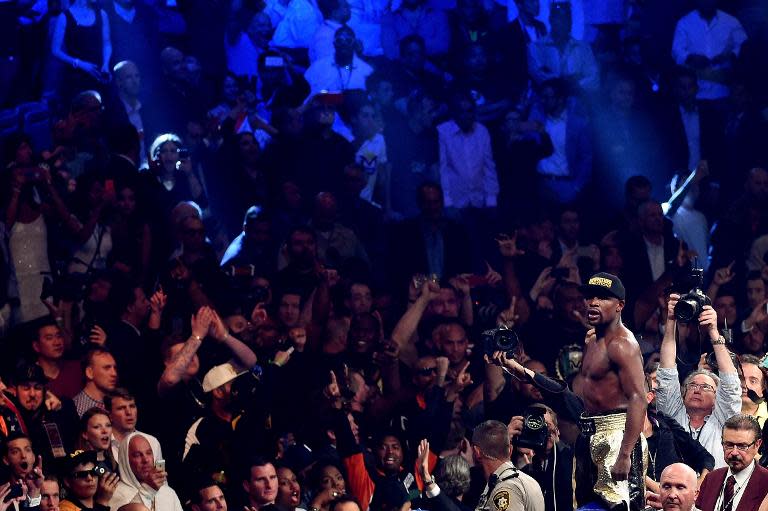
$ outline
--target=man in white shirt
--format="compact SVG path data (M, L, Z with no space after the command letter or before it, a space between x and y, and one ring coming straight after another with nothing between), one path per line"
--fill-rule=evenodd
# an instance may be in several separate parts
M572 16L570 4L565 2L556 2L551 5L550 18L551 32L548 36L529 45L529 71L534 80L539 84L551 78L560 77L566 79L579 89L589 92L595 92L599 86L599 73L596 60L589 44L574 39L571 35Z
M761 429L755 418L747 415L738 414L728 419L724 424L722 430L722 446L727 466L710 472L702 482L696 504L703 511L745 511L758 509L768 491L768 470L758 464L756 458L761 445Z
M120 101L125 110L128 121L134 126L139 134L140 140L140 150L139 154L142 161L137 163L140 168L144 168L146 164L145 131L144 122L142 118L142 104L139 98L139 94L141 90L141 75L138 66L134 63L130 61L122 61L115 65L113 71Z
M476 115L476 106L471 96L467 94L459 94L454 98L452 119L438 126L440 178L445 197L445 206L460 209L471 207L478 208L496 208L499 189L495 164L492 153L489 133L485 126L475 121Z
M268 15L263 11L253 15L245 31L240 33L235 44L226 44L227 69L237 76L252 78L258 76L258 65L259 55L268 49L270 45L270 40L273 30L273 25Z
M729 92L726 82L731 69L747 36L745 31L738 19L717 9L717 0L697 0L697 8L680 19L676 25L672 48L672 55L676 63L690 67L698 73L700 89L697 98L711 100L726 98Z
M711 343L719 369L719 377L706 370L696 370L687 375L681 388L677 367L676 322L674 310L680 296L671 294L668 302L665 332L660 351L660 365L657 371L657 382L656 401L658 410L673 418L711 453L715 459L715 468L724 467L728 458L724 455L722 429L727 420L741 411L741 386L737 372L726 346L724 338L717 329L717 314L711 306L705 306L697 322Z
M334 38L334 55L316 60L307 70L304 76L310 86L310 96L313 96L324 90L330 92L341 92L352 89L365 89L365 80L373 71L372 67L355 55L356 39L353 30L347 26L343 26L336 31Z
M310 64L321 58L329 57L333 57L334 53L334 40L336 31L344 25L350 20L351 14L349 3L345 0L318 0L318 6L324 18L323 22L316 31L309 47L309 54Z
M268 0L265 12L269 15L275 28L272 42L275 46L283 48L308 48L314 34L322 21L322 16L314 0Z

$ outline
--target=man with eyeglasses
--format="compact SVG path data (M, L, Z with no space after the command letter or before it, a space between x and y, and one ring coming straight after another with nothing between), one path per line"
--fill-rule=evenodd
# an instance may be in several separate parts
M681 390L676 361L676 323L674 309L680 297L676 294L671 294L668 301L665 332L660 351L660 364L657 373L658 388L656 394L657 410L673 418L711 453L715 459L715 468L724 468L726 463L721 442L722 438L721 433L723 425L729 418L741 412L742 396L740 380L733 362L725 345L725 340L717 328L717 313L710 305L704 306L698 320L702 334L712 345L719 369L718 376L706 370L697 370L690 373L685 379Z
M724 459L727 466L709 473L701 485L696 504L701 511L749 511L757 509L768 492L768 470L760 466L755 459L761 446L761 429L755 417L742 414L738 414L725 421L722 431L722 448L724 452Z

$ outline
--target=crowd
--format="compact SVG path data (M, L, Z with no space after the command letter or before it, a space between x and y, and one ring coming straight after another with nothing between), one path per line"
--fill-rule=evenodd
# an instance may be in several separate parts
M0 0L0 511L549 511L606 508L617 499L632 509L768 511L768 12L759 0ZM626 413L626 440L600 437L606 452L595 455L602 422L592 412L613 401ZM605 325L625 330L629 356L607 349L605 368L595 364L595 351L610 344ZM592 458L614 456L596 481L582 471L585 438L592 438Z

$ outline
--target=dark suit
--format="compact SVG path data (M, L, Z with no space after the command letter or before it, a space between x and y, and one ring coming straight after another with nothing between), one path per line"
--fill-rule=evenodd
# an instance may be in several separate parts
M404 222L395 228L391 247L396 247L392 260L391 275L395 276L398 283L404 282L416 273L429 274L429 261L425 236L425 225L420 216ZM449 277L462 273L471 271L471 266L469 238L463 227L453 220L442 219L438 229L442 238L442 277Z
M768 470L756 464L755 469L743 491L738 506L732 511L753 511L758 509L763 499L768 493ZM702 482L696 503L696 507L703 511L714 511L720 493L723 488L726 477L728 473L728 468L721 468L709 473Z

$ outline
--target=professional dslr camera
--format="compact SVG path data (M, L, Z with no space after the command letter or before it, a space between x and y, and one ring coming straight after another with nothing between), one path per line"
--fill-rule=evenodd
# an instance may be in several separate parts
M516 439L516 447L529 448L535 451L541 451L546 448L549 432L543 413L539 410L533 409L529 409L524 417L522 430Z
M508 358L516 357L521 347L519 338L515 331L505 326L499 326L492 329L483 331L481 335L481 341L484 353L490 357L497 351L504 351Z
M690 272L687 276L674 286L675 290L679 290L683 293L680 298L674 309L674 314L677 321L688 323L692 323L697 322L704 306L711 305L711 301L702 289L703 285L703 269L699 268L692 268Z

